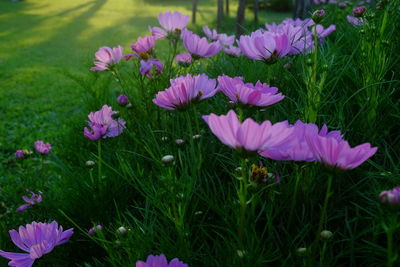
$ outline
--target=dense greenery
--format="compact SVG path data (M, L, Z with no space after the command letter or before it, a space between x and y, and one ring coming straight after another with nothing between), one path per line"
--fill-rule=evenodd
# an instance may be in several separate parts
M352 8L339 9L336 5L327 5L323 25L336 24L338 29L319 46L317 62L314 53L283 58L272 66L243 57L234 58L221 53L211 59L202 59L187 68L174 65L157 78L132 80L132 72L137 76L137 66L128 61L117 66L123 82L118 82L110 72L90 73L88 60L100 45L128 45L145 32L147 24L156 25L156 13L173 8L188 14L189 4L183 8L180 1L174 6L136 4L126 9L126 3L104 8L106 1L87 2L80 5L70 1L70 7L51 19L44 15L56 8L50 2L2 3L3 12L1 26L0 56L7 64L0 66L0 105L2 114L1 137L2 169L0 173L0 200L5 203L0 208L0 249L14 251L15 247L8 238L7 231L30 222L56 220L64 226L77 228L72 240L37 262L37 266L85 266L133 266L138 259L145 259L147 255L164 253L169 258L178 257L191 266L383 266L386 261L387 241L384 227L398 211L387 209L379 204L378 193L400 184L400 128L399 64L400 38L396 31L400 27L399 3L393 0L384 9L376 10L372 5L368 10L368 25L356 28L345 20ZM328 125L329 129L340 129L352 145L368 142L379 147L378 154L355 170L333 173L319 163L277 162L260 157L242 161L237 153L220 143L210 132L200 115L225 114L231 107L223 94L190 107L187 111L165 111L151 102L155 94L169 86L169 79L189 72L195 74L205 73L213 79L223 74L244 77L247 82L262 81L277 87L286 97L283 101L263 109L245 109L243 115L261 121L268 119L274 122L288 120L292 123L299 119ZM127 128L121 136L101 140L101 159L98 143L85 139L82 132L89 112L98 110L105 103L120 111L120 117L127 121ZM239 214L237 167L250 171L252 163L258 165L261 160L271 177L262 183L253 177L243 235L237 231ZM49 157L34 155L23 161L14 160L13 154L16 149L28 147L37 138L55 143L55 149ZM333 238L315 242L323 203L326 197L327 177L334 175L325 228L333 232ZM44 192L42 203L20 215L14 212L26 188ZM157 57L167 62L170 51L168 40L160 40L156 47ZM130 109L116 106L116 95L126 93L133 105ZM101 224L105 229L93 237L85 233L95 224ZM92 32L85 32L84 24L94 24L100 21L105 24ZM176 161L168 167L160 159L166 154L174 155ZM395 253L400 247L399 228L393 233ZM116 230L120 225L129 230L126 235L119 234ZM90 159L97 163L94 168L88 168L85 164ZM315 91L311 91L322 78L326 81ZM176 146L175 139L185 139L185 145ZM305 254L296 252L301 247L309 248ZM318 74L316 80L309 78L313 70ZM54 29L57 23L65 25L65 29ZM15 52L15 42L22 51ZM100 161L103 166L100 175L98 165ZM201 134L201 139L192 139L197 134ZM310 109L310 98L315 105Z

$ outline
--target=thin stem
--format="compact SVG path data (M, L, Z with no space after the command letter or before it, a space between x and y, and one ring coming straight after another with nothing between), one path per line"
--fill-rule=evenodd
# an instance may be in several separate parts
M324 224L326 224L327 216L327 208L329 200L332 194L331 190L332 184L333 176L331 173L328 178L328 182L327 189L323 206L323 208L320 219L317 235L317 240L319 240L320 234L322 230Z
M237 191L240 205L240 211L238 225L238 233L240 245L242 245L243 241L243 235L246 222L245 220L246 216L247 202L247 171L246 164L245 160L242 160L241 167L241 176L239 180L239 187Z
M302 175L301 171L301 167L299 171L299 169L297 165L295 167L296 175L295 179L296 179L295 183L294 192L291 203L290 213L289 214L288 227L290 227L292 221L294 210L296 204L297 198L298 189L300 180Z
M98 142L98 182L100 182L102 178L102 154L101 143L101 139L99 139Z

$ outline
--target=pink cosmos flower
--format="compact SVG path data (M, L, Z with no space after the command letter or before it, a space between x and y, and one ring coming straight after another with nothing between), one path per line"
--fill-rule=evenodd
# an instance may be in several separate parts
M36 194L30 191L27 191L31 193L31 195L29 199L27 196L23 196L22 198L26 204L21 205L21 206L16 209L16 212L20 212L24 211L29 208L30 208L35 205L41 202L42 202L42 194L40 191L39 194Z
M258 60L262 60L268 63L276 63L277 59L283 57L289 53L291 48L287 34L276 34L269 32L265 32L258 30L254 32L249 36L242 35L238 42L239 47L244 55L251 59Z
M126 60L128 60L132 57L136 57L140 59L144 59L146 60L149 58L156 41L156 38L153 36L146 36L142 37L139 37L135 43L131 45L131 49L136 53L131 53L127 54L124 56Z
M230 110L227 115L223 115L219 116L214 114L207 115L202 117L208 125L213 133L215 134L222 143L241 152L252 153L268 150L281 145L290 140L293 130L290 126L287 121L281 122L274 124L267 120L260 124L249 118L242 123L239 120L236 114L233 110Z
M381 192L379 196L380 200L381 203L390 205L391 206L398 206L400 203L400 187L395 187L393 189Z
M154 38L157 40L166 38L168 34L166 31L158 27L149 27L149 30Z
M111 117L118 113L112 110L112 108L105 104L100 110L95 112L91 112L88 116L89 120L88 124L91 129L84 127L84 136L89 139L94 141L95 140L99 140L100 138L115 137L121 134L126 127L123 119L119 118L116 120Z
M241 52L240 48L234 46L230 46L228 47L224 47L223 50L226 54L232 56L239 57L241 56Z
M98 61L94 61L94 62L95 67L93 67L89 70L97 71L101 71L108 70L122 59L122 47L118 46L114 48L109 48L111 47L104 46L99 49L95 54L95 56Z
M54 221L49 224L48 223L34 222L25 226L27 227L20 226L18 232L14 229L9 231L10 236L14 244L19 248L28 253L19 253L7 252L0 250L0 256L1 256L10 260L8 264L9 266L22 267L31 267L36 259L40 258L44 255L50 253L54 248L54 247L68 242L73 233L73 228L63 231L62 226L58 226L58 222Z
M184 47L191 55L192 53L193 58L204 58L211 57L217 54L222 48L218 41L212 42L213 43L208 43L207 39L205 37L201 38L197 35L190 31L186 29L182 32L181 38L182 37Z
M224 33L218 35L218 41L219 41L221 45L226 46L228 47L233 45L235 41L235 37L234 35L230 35L230 36Z
M214 41L218 40L218 34L216 30L215 29L211 29L207 26L203 26L203 31L208 38L213 41Z
M164 13L160 13L158 16L158 20L161 26L168 32L182 31L187 25L189 22L189 16L181 14L181 13L176 11L173 13L169 11L168 11Z
M318 126L314 124L308 123L303 123L302 121L298 121L293 125L294 130L293 132L291 141L286 143L282 146L266 151L261 152L260 155L274 160L283 161L305 161L309 162L317 160L314 154L310 148L306 140L306 135L311 134L317 131L319 136L326 136L334 138L338 140L342 140L342 134L338 131L334 131L328 132L328 128L325 124L318 133Z
M157 74L161 74L164 66L164 64L160 61L154 58L150 58L149 60L145 61L146 60L141 60L140 63L140 71L141 75L151 78L153 77L152 71L154 68Z
M360 165L375 154L377 150L377 147L371 147L370 143L365 143L357 146L353 148L351 148L348 142L336 136L326 136L319 134L317 129L315 128L309 131L305 136L306 140L310 149L318 161L325 163L327 165L340 169L344 170L353 169Z
M188 267L188 265L176 258L172 259L168 264L167 258L162 254L160 255L149 255L146 260L146 262L141 261L137 261L136 263L136 267Z
M223 92L232 102L236 103L240 103L245 105L256 106L268 106L281 101L284 97L281 93L277 94L279 88L271 87L265 83L262 83L259 81L254 85L250 83L244 83L241 77L236 77L232 78L228 76L224 75L218 77L218 90Z
M181 53L177 55L176 56L176 61L179 65L183 65L186 66L191 64L193 59L192 60L192 55L191 57L190 53L184 52L182 53Z
M49 154L52 148L51 144L49 143L44 143L44 142L40 140L36 140L34 144L36 151L40 153L41 154Z
M192 76L189 74L185 76L181 76L170 81L171 86L163 91L157 93L156 97L153 99L153 103L161 107L169 110L182 109L186 108L190 103L202 100L213 96L217 93L216 86L216 79L209 79L206 74L201 74L196 76Z

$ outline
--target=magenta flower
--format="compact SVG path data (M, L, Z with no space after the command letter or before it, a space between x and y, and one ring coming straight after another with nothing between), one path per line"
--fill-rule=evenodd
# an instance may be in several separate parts
M124 119L119 118L116 120L111 117L118 113L112 110L112 108L105 104L100 110L95 112L91 112L88 116L89 120L88 125L92 129L84 128L84 133L85 137L91 140L99 140L100 138L115 137L121 134L124 128L126 128Z
M207 115L202 117L208 125L213 133L217 136L220 141L226 145L239 151L249 153L258 152L268 150L281 145L290 140L293 130L290 126L287 121L281 122L274 124L267 120L260 124L249 118L242 123L239 120L236 114L233 110L230 110L227 115L223 115L219 116L214 114Z
M145 61L146 60L141 60L140 63L140 71L141 75L146 76L152 79L153 75L152 71L154 68L157 74L161 74L164 66L164 64L160 61L154 58L150 58L149 60Z
M265 32L258 30L254 32L249 36L241 36L238 42L239 47L244 55L251 59L258 60L262 60L268 63L276 63L277 59L283 57L289 53L291 48L287 34L276 34L269 32Z
M193 102L199 101L213 96L217 93L216 86L216 79L209 79L206 74L201 74L196 76L192 76L189 74L185 76L181 76L170 81L171 86L163 91L157 93L156 97L153 99L153 103L163 108L170 110L183 109Z
M358 18L350 16L347 16L347 21L355 27L362 26L366 24L366 21L362 18Z
M179 54L177 54L175 60L176 58L176 62L180 65L186 66L191 64L193 59L192 60L192 55L191 57L190 53L184 52Z
M282 23L282 24L271 26L267 25L269 31L278 34L284 34L289 38L290 49L289 54L294 55L302 53L305 54L309 52L314 46L313 39L313 35L311 31L307 27L301 26L295 26L290 23Z
M254 85L250 83L244 83L241 77L236 77L232 78L228 76L224 75L218 77L218 90L223 92L232 102L236 103L240 103L245 105L265 107L281 101L284 97L281 93L277 94L278 88L274 87L271 87L268 85L259 81Z
M137 261L136 263L136 267L188 267L188 265L176 258L172 259L168 264L167 258L162 254L160 255L149 255L146 260L146 262L141 261Z
M157 39L153 36L145 36L143 37L139 37L135 43L131 45L131 49L136 53L131 53L127 54L124 56L126 60L128 60L132 57L136 57L137 58L146 60L149 59L151 53Z
M88 230L88 234L90 235L94 235L97 231L102 231L103 228L102 225L97 225L92 227Z
M19 248L28 253L17 253L0 251L0 256L1 256L10 260L8 264L9 266L22 267L31 267L36 259L40 258L44 255L50 253L54 248L54 247L68 242L73 233L73 228L63 231L62 226L59 226L57 222L54 221L49 224L48 223L34 222L25 226L27 227L20 226L18 232L14 229L9 231L10 236L14 244Z
M217 54L222 48L218 41L213 42L209 43L205 37L201 38L197 35L190 31L186 29L185 29L181 35L185 49L191 54L192 54L193 58L204 58L211 57Z
M98 61L94 61L94 62L95 67L93 67L89 70L97 71L101 71L108 70L122 59L122 47L118 46L114 48L109 48L111 47L104 46L99 49L95 54L95 56Z
M353 15L356 17L362 17L364 14L366 10L366 7L364 6L359 6L361 7L354 8L353 11Z
M381 192L379 196L380 200L381 203L390 205L391 206L398 206L400 203L400 187L395 187L393 189Z
M313 152L310 148L306 140L306 135L314 133L316 130L320 136L326 136L334 138L338 140L342 140L342 136L340 131L334 131L328 132L328 129L326 125L324 125L319 132L318 131L318 126L314 124L308 123L303 123L302 121L298 121L293 126L294 130L290 141L279 147L265 151L261 152L260 155L274 160L283 161L305 161L309 162L317 160Z
M21 205L21 206L16 209L16 212L20 212L24 211L29 208L30 208L35 205L41 202L42 202L42 194L40 191L39 194L36 194L30 191L31 195L29 199L27 196L23 196L22 198L26 204Z
M185 15L182 14L176 11L173 13L169 11L168 11L164 13L160 13L158 16L158 20L160 24L166 31L170 33L178 31L179 32L183 30L189 22L189 16Z
M215 29L211 29L207 26L203 26L203 31L207 37L208 38L213 41L219 40L218 39L218 34L216 30Z
M49 143L44 143L44 142L40 140L36 140L34 144L36 151L40 153L41 154L49 154L52 148L51 144Z
M129 102L129 100L127 96L123 94L119 94L121 95L118 95L117 100L118 105L122 106L126 106Z
M371 147L370 143L365 143L352 148L350 147L349 143L341 138L338 138L338 134L330 135L322 135L319 133L317 128L312 128L305 136L306 140L310 149L315 156L316 160L324 163L329 166L344 170L356 168L376 153L378 147Z
M17 159L21 159L25 157L25 153L24 150L16 150L15 155L15 156Z
M227 55L232 56L239 57L241 56L241 52L240 48L234 46L230 46L228 47L224 47L223 50Z

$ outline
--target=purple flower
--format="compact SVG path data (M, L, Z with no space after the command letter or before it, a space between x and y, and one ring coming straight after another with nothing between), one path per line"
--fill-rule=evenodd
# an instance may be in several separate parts
M268 150L282 145L290 139L294 128L291 128L287 121L281 122L274 124L267 120L260 124L249 118L242 123L239 120L236 114L233 110L230 110L227 115L223 115L219 116L214 114L207 115L202 117L208 125L213 133L216 135L221 142L230 147L238 150L242 152L250 153Z
M92 227L88 230L88 234L90 235L94 235L96 232L97 231L102 231L103 228L102 225L97 225Z
M191 57L190 53L184 52L182 53L181 53L177 55L176 56L176 60L179 65L187 66L191 64L193 59L192 60L192 55Z
M149 31L150 31L153 37L155 37L156 40L163 39L167 37L167 32L164 30L158 27L149 27Z
M339 3L338 4L339 8L344 9L347 5L347 3L345 2L341 2Z
M381 203L390 205L391 206L398 206L400 203L400 187L395 187L393 189L381 192L379 196Z
M119 62L122 58L122 47L118 46L114 48L109 48L111 47L104 46L99 49L95 54L95 56L98 61L94 61L94 63L95 67L93 67L89 70L98 71L102 71L110 69L113 65Z
M163 108L171 110L179 109L183 109L187 107L190 103L208 98L213 96L217 93L216 86L216 79L209 79L206 74L201 74L196 76L192 76L189 74L185 76L181 76L170 81L171 86L163 91L159 92L153 100L153 103Z
M129 101L128 97L126 95L122 94L120 94L119 96L118 94L117 101L118 105L123 106L127 105Z
M240 48L234 46L230 46L228 47L224 47L223 50L226 54L232 56L239 57L241 56L241 52Z
M52 147L50 143L44 143L44 142L40 140L36 140L38 141L35 141L34 145L36 150L41 154L47 154L51 151Z
M318 128L312 128L305 136L306 140L310 149L315 156L316 160L324 163L329 166L344 170L353 169L357 167L376 153L378 147L371 147L370 143L365 143L357 146L353 148L350 147L349 143L336 135L324 135L318 132Z
M21 205L21 206L16 209L16 212L20 212L24 211L29 208L30 208L35 205L41 202L42 202L42 194L40 191L39 194L36 194L30 191L31 195L29 199L27 196L23 196L22 198L26 204Z
M335 25L331 25L327 28L325 29L322 25L318 24L317 26L316 24L316 30L318 38L320 39L324 38L329 35L336 30L336 26Z
M284 34L288 37L290 49L288 54L293 55L299 54L301 53L305 54L309 52L314 46L313 39L313 35L311 31L307 27L301 26L296 26L290 23L282 23L282 24L270 26L271 25L267 25L269 31L275 34Z
M190 31L186 29L185 29L181 35L185 49L190 53L192 54L193 58L204 58L211 57L217 54L222 48L218 41L213 42L209 43L205 37L201 38L197 35Z
M219 40L218 39L218 34L216 30L215 29L211 29L207 26L203 26L203 31L207 37L208 38L213 41Z
M28 253L17 253L0 251L0 256L1 256L10 260L8 264L9 266L22 267L31 267L36 259L40 258L44 255L50 253L54 248L54 247L68 242L73 233L73 228L63 231L62 226L58 226L58 222L54 221L50 223L32 222L31 224L27 224L26 227L20 226L18 232L14 229L9 231L10 236L14 244L19 248Z
M364 14L366 10L366 7L365 6L361 6L361 7L354 8L353 11L353 15L356 17L362 17Z
M189 22L189 16L185 15L182 14L176 11L173 13L169 11L168 11L164 13L160 13L158 16L158 20L161 26L168 32L182 31L186 26Z
M355 27L362 26L367 23L366 22L363 18L358 18L351 16L347 16L347 21Z
M218 41L219 41L221 45L226 46L228 47L233 45L235 41L235 36L233 35L228 36L227 34L223 33L218 35Z
M326 125L324 125L319 132L318 131L318 126L314 124L308 123L303 123L302 121L298 121L293 125L294 130L290 142L287 142L283 145L270 150L259 153L264 157L270 158L274 160L283 161L305 161L309 162L317 160L314 154L310 148L306 140L306 135L314 133L316 130L320 136L326 136L335 138L338 140L342 140L342 136L340 131L334 131L328 132L328 129Z
M271 87L268 85L259 81L254 85L250 83L244 83L241 77L236 77L232 78L224 75L218 77L218 90L223 92L232 102L236 103L240 103L245 105L265 107L281 101L284 97L281 93L277 94L278 88L274 87Z
M135 43L131 45L131 49L136 53L131 53L124 56L126 60L128 60L132 57L137 57L137 58L146 60L150 58L150 55L157 39L153 36L145 36L143 37L139 37Z
M136 267L188 267L188 265L176 258L172 259L168 264L167 258L162 254L160 255L149 255L147 258L146 262L141 261L137 261L136 263Z
M95 112L91 112L88 116L89 120L88 124L91 129L84 127L84 133L85 137L91 140L99 140L102 136L102 138L113 137L120 135L125 127L125 122L123 119L119 118L116 120L111 117L118 113L112 110L112 108L105 104L100 110Z
M25 157L25 153L24 150L16 150L15 155L15 156L17 159L21 159Z
M288 54L291 48L287 34L276 34L269 32L263 32L262 30L258 30L254 32L249 36L241 36L238 42L239 47L244 55L251 59L258 60L262 60L266 62L271 64L276 62L278 58L280 58Z
M150 58L149 60L145 61L146 60L141 60L140 63L140 71L141 75L151 78L153 77L152 71L154 66L155 69L157 74L161 74L164 66L164 64L160 61L154 58Z

